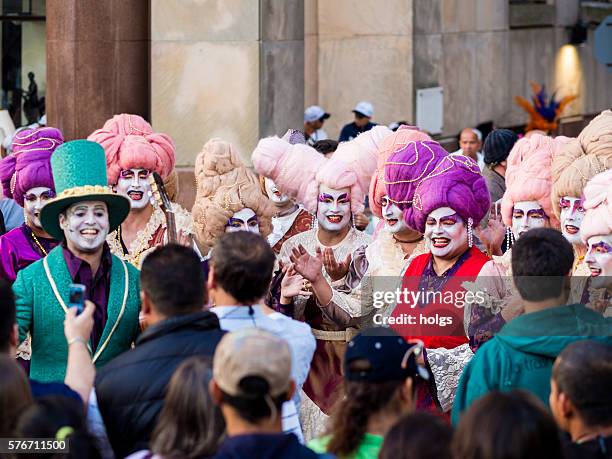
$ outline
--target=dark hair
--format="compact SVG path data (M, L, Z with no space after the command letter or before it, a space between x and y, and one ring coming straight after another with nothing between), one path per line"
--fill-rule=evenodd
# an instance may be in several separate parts
M260 376L247 376L239 381L239 387L242 393L250 395L248 396L231 396L222 390L223 402L233 407L241 418L252 424L256 424L261 420L266 419L272 416L272 412L267 399L270 399L279 417L280 415L283 403L288 400L287 394L281 394L275 397L267 397L270 389L268 382Z
M213 404L207 387L212 377L212 364L209 357L195 356L184 361L175 371L170 381L162 410L157 424L152 435L151 443L151 451L167 459L207 457L215 454L225 429L225 424L219 408Z
M456 430L452 444L453 459L540 459L545 457L556 458L563 457L559 434L554 421L541 402L533 394L520 390L515 390L508 393L493 391L474 402L461 419Z
M67 435L66 439L68 443L69 453L56 454L42 453L27 456L34 458L60 458L97 459L101 457L94 440L87 430L84 408L82 402L73 398L58 395L41 397L28 409L24 412L19 420L17 428L18 434L21 438L56 438L59 430L66 427L71 428L72 432Z
M201 311L206 301L206 286L203 272L200 266L200 260L196 253L190 248L175 244L170 244L159 247L144 259L140 276L141 288L150 298L156 310L162 314L169 317Z
M313 148L317 151L322 154L326 154L335 152L338 146L339 142L335 140L331 139L325 139L317 141L313 144Z
M548 228L538 228L526 232L517 240L512 249L512 267L514 282L521 297L528 301L539 301L559 297L569 286L569 274L572 269L574 258L572 246L559 231Z
M610 389L612 385L612 345L590 340L586 340L571 343L560 353L553 368L552 377L557 385L559 392L566 394L573 404L584 422L591 427L612 426L612 393Z
M451 459L450 447L452 438L452 428L441 417L425 412L416 412L401 418L386 435L378 457L382 459L395 459L399 458L414 459Z
M30 386L26 375L16 362L14 357L6 355L0 355L0 438L14 437L15 435L17 421L22 412L30 406L33 402Z
M213 249L211 264L214 270L216 280L220 287L232 296L241 304L251 304L260 300L269 289L275 262L275 254L266 240L261 235L245 231L222 234L218 239Z
M339 399L334 407L331 415L329 433L331 438L327 447L327 451L338 456L348 456L357 449L366 431L369 418L373 415L382 411L395 410L397 417L401 416L399 398L399 389L406 382L394 380L380 383L358 382L344 381L345 396ZM349 364L358 368L364 368L364 360L357 360ZM413 384L413 392L417 386Z
M16 309L14 295L11 286L4 280L0 278L0 353L8 353L10 346L10 340L12 332L16 323Z

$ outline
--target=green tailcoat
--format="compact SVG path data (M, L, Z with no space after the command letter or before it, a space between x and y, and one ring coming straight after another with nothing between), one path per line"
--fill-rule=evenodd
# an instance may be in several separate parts
M12 288L15 294L20 341L24 340L29 331L32 338L32 349L30 371L30 378L43 382L62 382L65 377L68 347L64 333L65 306L69 304L69 285L73 283L60 246L51 251L48 256L20 271ZM109 299L107 309L107 321L98 347L92 354L95 365L100 367L121 353L129 349L139 333L139 311L140 307L139 286L139 272L132 266L113 255L111 266ZM63 301L63 305L58 299L58 295Z

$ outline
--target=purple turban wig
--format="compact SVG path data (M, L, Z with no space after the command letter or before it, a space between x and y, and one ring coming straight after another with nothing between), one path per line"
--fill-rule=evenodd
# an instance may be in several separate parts
M452 208L467 223L468 219L472 218L474 226L478 225L490 208L490 197L486 182L482 176L476 162L470 158L460 155L448 155L437 164L433 171L420 181L414 192L413 205L404 211L404 218L408 226L422 233L424 233L427 216L436 209L444 207Z
M54 186L50 162L51 155L56 148L64 142L61 132L57 129L49 127L44 127L36 129L24 129L15 134L13 141L13 153L0 162L0 179L5 197L14 199L23 208L25 193L32 188L41 187L46 187L54 190Z
M390 201L394 203L403 210L412 206L415 192L421 181L431 173L439 162L449 154L435 141L417 141L409 140L398 149L390 155L384 164L385 188ZM407 221L406 222L411 228L417 229Z

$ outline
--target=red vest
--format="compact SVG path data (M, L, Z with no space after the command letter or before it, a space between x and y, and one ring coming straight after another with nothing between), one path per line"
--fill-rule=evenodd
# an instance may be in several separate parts
M450 349L468 342L464 328L464 306L469 302L470 293L465 291L461 284L466 281L473 282L486 262L491 260L477 248L473 247L469 251L469 255L440 291L419 291L419 285L422 275L432 256L431 253L423 254L414 258L405 272L402 284L402 297L392 315L397 323L391 325L395 330L407 339L421 339L429 349L441 347ZM423 307L418 302L425 303Z

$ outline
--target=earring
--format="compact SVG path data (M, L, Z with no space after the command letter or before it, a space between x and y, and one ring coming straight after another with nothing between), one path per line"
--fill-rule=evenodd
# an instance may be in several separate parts
M467 230L468 240L468 244L469 248L473 248L473 220L470 216L468 219Z
M506 227L506 244L507 248L510 248L514 243L514 235L512 231L511 227Z
M355 221L355 217L353 213L351 213L352 226L354 230L355 229L356 229Z
M318 228L318 221L316 215L314 215L312 216L311 225L311 229L316 231Z
M23 209L24 218L24 222L27 226L28 222L28 217L25 207Z

